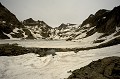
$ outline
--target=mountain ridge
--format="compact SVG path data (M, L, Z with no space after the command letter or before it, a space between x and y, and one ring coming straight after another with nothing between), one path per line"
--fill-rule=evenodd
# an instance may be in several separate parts
M34 19L30 18L27 19L22 22L19 21L13 13L12 13L0 3L0 37L2 39L15 39L13 38L22 39L48 39L52 40L59 39L63 39L69 41L83 41L83 40L91 37L92 36L97 36L90 42L96 42L98 40L103 40L103 41L109 36L113 34L112 38L113 37L118 36L119 38L120 32L120 21L119 23L120 17L120 5L112 9L114 10L108 10L102 9L98 10L95 14L90 14L90 16L85 20L84 20L82 24L74 24L70 23L64 24L63 22L60 26L53 28L43 21L37 20L36 22ZM86 43L88 41L87 39Z

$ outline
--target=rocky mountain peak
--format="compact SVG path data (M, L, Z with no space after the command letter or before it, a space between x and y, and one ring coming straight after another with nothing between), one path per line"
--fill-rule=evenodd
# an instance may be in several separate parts
M10 38L10 36L16 38L28 38L32 39L36 38L45 38L45 39L50 37L54 39L67 39L72 38L73 40L75 39L79 39L86 38L95 34L96 33L102 33L106 35L109 35L117 31L118 33L115 35L120 35L119 31L120 23L120 6L116 7L112 10L108 10L102 9L98 10L95 14L91 14L86 20L85 19L81 25L80 25L69 23L63 23L59 26L54 28L54 29L48 25L48 24L43 21L37 20L32 19L34 18L29 18L23 21L23 23L19 22L19 21L13 13L12 13L0 3L0 38L4 38L3 37L5 38L3 39Z
M23 23L24 25L29 26L33 26L38 25L38 22L34 20L31 18L24 20Z
M24 22L29 23L36 23L34 22L36 21L31 18L24 20Z
M82 26L79 26L78 30L76 30L73 40L76 39L74 40L78 40L82 42L82 41L95 43L99 43L104 42L109 39L109 40L113 40L112 38L116 39L115 40L115 43L117 38L118 40L120 33L120 6L116 7L111 10L107 10L103 9L98 10L94 15L92 14L85 20L83 22L81 25Z
M51 27L49 26L43 21L38 20L36 21L31 18L28 19L24 20L23 23L25 26L36 26L43 27L41 26L47 27Z
M117 13L116 14L120 13L120 5L116 7L113 9L113 12Z
M96 27L93 29L100 33L105 33L110 34L114 32L115 32L116 25L118 27L120 27L120 21L119 23L120 19L120 14L119 16L120 12L120 6L119 6L117 7L116 7L112 10L111 11L109 10L102 9L96 12L95 15L91 15L84 21L83 22L81 26L82 27L85 25L90 24L90 27Z
M62 23L61 25L57 27L58 30L67 29L71 27L73 27L77 24L65 23L67 24Z

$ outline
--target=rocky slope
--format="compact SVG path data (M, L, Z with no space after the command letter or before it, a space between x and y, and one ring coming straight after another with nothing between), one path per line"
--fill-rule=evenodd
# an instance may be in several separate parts
M70 79L120 79L120 57L106 57L108 58L99 59L98 61L94 61L88 65L79 69L73 71L72 74L67 78Z
M75 32L76 34L75 30L77 30L79 26L80 25L68 23L66 24L62 23L60 26L56 27L53 29L51 38L56 39L66 39L64 40L71 39L73 36L74 38Z
M56 39L61 39L60 36L61 38L61 34L63 39L63 36L66 34L64 34L68 28L67 28L68 26L72 26L76 24L72 24L66 25L67 27L63 28L65 27L61 25L60 27L54 28L53 28L48 25L43 21L36 21L31 18L24 20L22 23L20 22L19 21L13 13L12 13L5 7L0 3L0 39L17 39L15 38L20 39L55 39L57 38L55 37L60 37ZM74 28L71 28L68 30L72 29ZM66 36L67 38L67 33ZM58 32L59 30L59 34Z
M112 10L108 10L102 9L96 12L95 15L91 14L84 22L83 20L83 23L76 28L78 29L75 29L73 33L68 36L71 36L65 39L68 41L77 41L81 42L82 45L87 44L87 46L85 46L82 48L80 48L84 50L88 49L86 50L90 49L94 49L99 48L106 47L118 44L120 44L120 17L119 12L120 14L120 6L116 7Z
M24 27L24 25L20 22L19 21L13 13L12 13L0 3L0 39L7 39L22 38L34 38L31 33L28 29Z
M31 18L24 20L23 23L28 30L30 30L30 31L34 37L34 38L38 39L42 38L45 39L49 39L51 34L52 27L51 27L48 25L43 21L38 21L40 20L36 21Z
M20 39L66 39L70 38L69 39L74 36L75 30L79 28L77 28L78 26L79 25L73 24L68 23L66 24L61 24L60 26L53 28L48 25L43 21L36 21L31 18L24 20L22 23L20 22L19 21L13 13L12 13L0 3L0 39L17 39L15 38Z
M82 24L77 31L80 33L76 35L75 38L72 39L75 40L87 42L97 43L104 42L104 41L109 39L110 40L117 37L117 38L120 37L120 14L119 16L120 12L120 6L116 7L112 10L108 10L102 9L96 12L95 15L91 14L85 21L84 20Z
M36 21L31 18L28 19L24 20L23 23L28 30L30 30L30 31L35 38L38 39L42 39L40 38L45 39L55 40L58 39L66 39L64 40L68 39L68 40L75 35L76 32L74 31L77 30L79 25L75 24L69 24L71 23L64 24L63 22L60 26L53 28L48 25L43 21L38 21L40 20Z
M58 37L55 39L63 39L75 41L95 43L102 43L107 42L111 40L120 38L120 14L119 16L120 12L120 6L116 6L118 7L113 8L113 10L108 10L102 9L96 12L94 15L92 13L86 20L85 19L81 25L71 24L70 23L66 24L62 24L58 27L55 28L55 33L57 33L53 36Z
M66 24L62 23L60 26L53 28L48 25L43 21L36 21L31 18L25 20L21 23L16 17L16 16L7 9L0 3L0 39L12 39L16 38L23 39L58 39L64 39L68 41L72 40L73 41L77 41L91 43L102 43L107 42L116 38L119 38L120 40L120 6L116 7L112 10L108 10L102 9L96 12L95 15L92 14L80 25L68 23Z

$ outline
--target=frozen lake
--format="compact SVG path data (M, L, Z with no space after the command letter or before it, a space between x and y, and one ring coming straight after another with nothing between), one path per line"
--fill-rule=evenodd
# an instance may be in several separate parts
M52 41L51 39L50 41L44 40L0 40L0 44L10 43L11 44L16 43L20 45L20 46L29 47L33 47L46 48L79 48L80 47L91 46L89 43L87 46L87 43L81 42L75 42L71 41L59 40Z

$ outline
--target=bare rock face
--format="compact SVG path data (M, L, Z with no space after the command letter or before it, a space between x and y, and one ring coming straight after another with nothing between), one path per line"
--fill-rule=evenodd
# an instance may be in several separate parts
M15 27L19 27L23 25L18 21L18 20L14 14L13 14L6 8L0 3L0 39L9 39L9 37L8 36L3 33L5 33L9 34L11 31L12 33L12 31Z
M31 18L28 19L24 20L23 23L25 26L26 28L27 26L27 29L31 30L31 32L35 35L39 35L39 36L35 38L39 38L40 35L42 38L49 38L50 36L52 27L48 25L43 21L37 20L39 21L36 21Z
M110 34L116 31L116 27L120 27L120 20L119 22L120 18L120 6L115 7L113 10L108 10L102 9L96 12L94 16L92 13L85 21L84 20L81 26L83 26L87 24L90 24L91 27L96 27L94 29L96 32Z
M10 39L10 37L15 38L24 38L25 34L27 36L26 39L34 39L34 38L30 32L30 31L25 28L23 24L19 21L13 13L12 13L5 7L0 3L0 39ZM14 30L16 31L13 31Z
M86 66L76 70L72 72L72 74L67 78L70 79L120 79L120 57L108 57L106 58L100 59L96 61L91 62L90 64Z
M14 14L12 13L5 7L0 3L0 21L6 21L6 23L10 23L14 25L17 25L21 23L19 21Z

